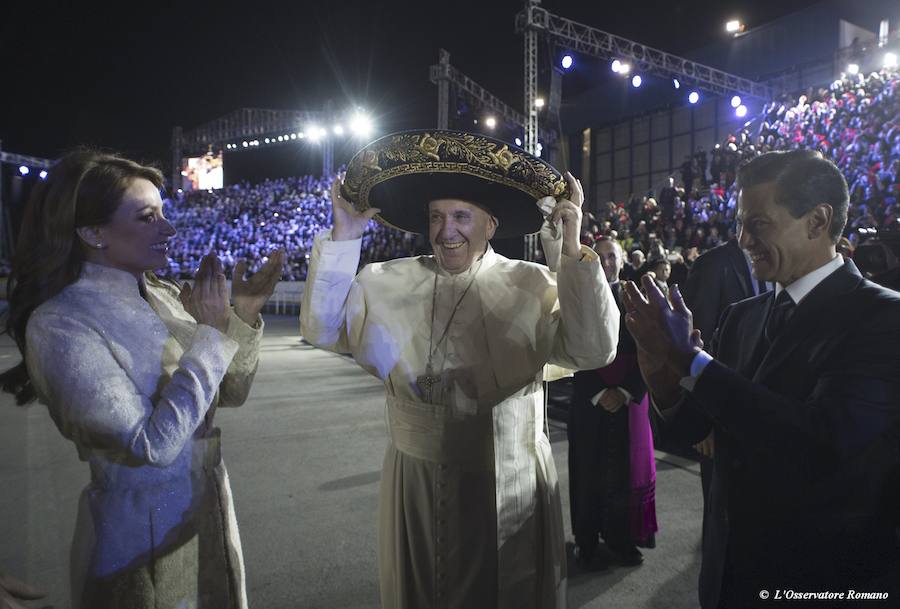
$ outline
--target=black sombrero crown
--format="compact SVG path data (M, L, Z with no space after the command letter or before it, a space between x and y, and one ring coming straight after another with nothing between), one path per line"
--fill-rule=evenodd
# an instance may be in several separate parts
M451 198L462 199L485 207L500 220L496 237L510 237L539 232L543 218L534 201L546 196L566 196L567 187L563 176L547 162L516 147L485 135L443 130L414 130L387 135L367 145L352 158L348 166L341 193L359 212L374 206L382 210L376 218L382 223L404 231L416 233L427 232L424 207L429 201Z

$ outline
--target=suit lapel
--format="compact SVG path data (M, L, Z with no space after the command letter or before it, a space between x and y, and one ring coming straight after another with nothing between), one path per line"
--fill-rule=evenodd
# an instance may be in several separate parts
M838 320L842 310L846 311L848 296L859 286L863 279L852 260L846 260L843 267L839 268L816 286L799 304L781 334L775 339L753 377L753 381L761 381L769 374L778 368L813 330L826 331L837 324L831 324L823 329L822 320Z
M737 277L743 291L748 296L752 296L756 294L752 284L752 278L747 261L742 251L736 241L731 241L727 246L730 252L730 257L733 271L736 273Z

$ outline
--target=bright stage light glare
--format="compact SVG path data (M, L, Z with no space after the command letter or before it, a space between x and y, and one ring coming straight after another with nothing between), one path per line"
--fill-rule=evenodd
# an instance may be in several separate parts
M352 117L350 124L350 129L353 134L359 137L368 137L371 133L373 129L373 125L371 119L366 115L362 113L357 113Z
M693 91L689 94L688 99L688 101L692 104L696 104L699 100L700 96L698 92L697 91Z
M748 111L746 106L742 104L738 105L735 111L736 115L738 118L742 118L746 116L747 112Z
M45 170L41 170L39 174L39 178L43 180L47 178L48 174L49 173Z
M306 136L307 135L303 132L301 131L297 133L297 137L300 139L304 139Z
M898 67L898 58L896 54L891 52L887 52L889 53L885 53L883 61L883 67L887 69L892 69Z
M284 137L282 136L278 136L278 138L277 138L279 142L280 142L284 141Z
M321 128L315 125L311 125L306 128L306 134L309 139L314 142L318 142L320 138L324 136L324 129Z
M19 167L19 170L20 174L24 176L29 174L30 170L27 166L23 165Z
M731 105L733 108L737 108L741 105L742 101L740 96L736 95L731 98Z
M545 106L545 102L544 98L536 98L534 103L536 108L540 109L544 107Z
M246 148L247 146L248 148L249 144L247 141L243 141L242 144L242 146Z
M622 62L620 60L616 59L611 64L611 68L612 72L617 73L621 72L620 71L622 66Z
M673 79L673 85L676 90L680 89L681 84L680 83L678 79Z
M847 68L847 72L852 75L856 75L858 74L860 69L858 64L852 63L850 64L849 64Z
M339 135L337 136L343 135L344 131L343 126L339 124L338 124L333 127L333 131L335 135Z
M635 75L632 79L632 85L635 89L640 87L642 83L642 79L640 75Z
M516 145L520 147L522 146L522 140L518 137L514 139Z
M620 67L619 73L623 75L627 75L631 70L631 68L630 64L626 63L622 63Z
M297 139L297 135L295 133L291 133L290 135L290 139L292 140L296 140Z
M566 70L570 69L573 65L573 56L567 54L562 57L561 64L562 68Z
M744 29L742 23L738 20L731 20L726 23L725 29L727 33L735 34L740 32Z
M485 123L488 128L493 129L496 127L496 119L492 116L485 118Z
M265 138L264 141L267 144L271 143L270 142L270 138Z

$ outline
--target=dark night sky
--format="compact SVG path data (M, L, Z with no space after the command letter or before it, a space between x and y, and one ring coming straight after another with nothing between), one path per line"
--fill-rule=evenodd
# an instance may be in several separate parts
M436 124L436 87L428 81L428 66L437 61L438 47L449 49L452 63L516 108L522 106L522 38L514 33L513 20L523 3L519 0L464 0L438 3L372 0L266 3L253 0L231 3L184 2L179 5L122 2L106 7L93 3L50 3L14 0L4 7L0 30L4 66L0 82L0 135L4 150L53 157L78 143L113 148L141 160L167 162L171 128L177 124L189 129L241 107L319 109L329 97L337 108L357 104L375 115L380 133ZM724 37L723 22L737 15L751 27L814 3L810 0L712 0L655 2L600 0L545 0L543 6L552 12L677 54ZM566 84L568 90L588 81L583 73Z

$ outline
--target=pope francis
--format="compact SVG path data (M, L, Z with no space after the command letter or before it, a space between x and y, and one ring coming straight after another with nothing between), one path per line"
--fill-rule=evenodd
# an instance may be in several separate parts
M482 135L436 130L420 130L386 136L366 146L351 160L343 181L336 180L331 193L335 225L315 239L301 314L302 335L318 347L353 355L357 363L384 383L390 441L384 458L379 510L379 579L382 605L387 609L472 608L549 609L565 607L565 553L558 480L545 427L543 381L547 363L570 369L595 369L614 360L620 316L596 254L580 245L583 192L579 181L524 151ZM434 254L370 264L357 273L363 230L371 218L399 229L428 234ZM519 236L540 231L548 266L504 258L489 245L494 236Z

